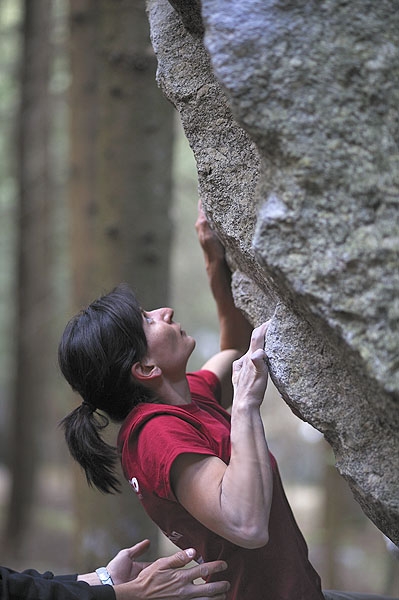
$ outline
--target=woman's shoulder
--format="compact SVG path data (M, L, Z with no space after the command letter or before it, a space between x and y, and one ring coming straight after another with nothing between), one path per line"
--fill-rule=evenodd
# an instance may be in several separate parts
M178 406L156 403L144 403L136 406L128 415L120 428L118 438L118 446L121 446L127 439L137 435L151 423L151 435L158 430L163 430L166 424L163 419L177 419L181 422L185 422L198 427L198 420L196 416L198 409L197 405ZM169 429L179 429L178 422L174 420L174 426L169 425Z

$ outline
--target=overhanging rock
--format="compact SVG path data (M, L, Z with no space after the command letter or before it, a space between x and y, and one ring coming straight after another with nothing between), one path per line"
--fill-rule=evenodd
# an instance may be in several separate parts
M235 267L234 288L236 301L256 324L273 315L267 342L273 380L285 400L324 434L334 449L339 472L346 478L363 510L392 541L399 544L399 193L399 14L388 0L337 0L318 2L279 0L202 0L202 10L198 1L173 0L173 7L165 0L148 0L152 40L158 60L158 79L164 92L177 108L197 163L200 193L208 215L218 229Z

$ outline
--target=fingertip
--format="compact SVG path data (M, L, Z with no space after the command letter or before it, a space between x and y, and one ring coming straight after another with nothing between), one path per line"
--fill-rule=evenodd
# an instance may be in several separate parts
M193 548L189 548L185 550L185 552L188 557L188 558L192 559L194 558L196 554L196 550Z
M227 569L228 567L227 563L225 561L221 561L220 568L219 566L221 572L222 571L223 571Z
M130 558L134 558L137 554L138 556L144 552L147 551L150 546L151 543L149 539L144 539L137 543L131 547L126 549L127 552Z

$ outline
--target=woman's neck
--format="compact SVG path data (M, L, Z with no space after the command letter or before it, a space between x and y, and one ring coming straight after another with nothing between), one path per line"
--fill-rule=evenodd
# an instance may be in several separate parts
M192 399L187 379L185 376L184 379L176 381L171 381L164 379L158 389L156 390L155 395L157 399L160 403L177 406L191 404Z

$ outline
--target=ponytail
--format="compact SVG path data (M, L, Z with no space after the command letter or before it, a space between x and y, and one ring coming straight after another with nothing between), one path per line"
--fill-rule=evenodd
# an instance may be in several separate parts
M88 484L97 487L102 493L111 493L120 492L120 484L115 472L115 467L118 460L118 454L116 448L110 445L103 440L99 433L109 424L108 418L103 414L93 412L94 407L84 401L80 406L64 417L60 424L64 431L66 441L71 455L80 465L85 473Z
M121 423L138 403L151 401L153 397L149 389L141 385L132 377L131 370L132 365L144 357L147 350L147 344L144 332L142 311L136 298L128 286L121 284L109 293L97 299L69 321L62 336L58 350L58 358L61 371L73 390L81 396L83 403L63 419L61 423L71 455L83 468L89 485L97 487L101 492L110 493L119 491L119 480L114 470L119 458L116 448L105 442L100 435L111 421Z

